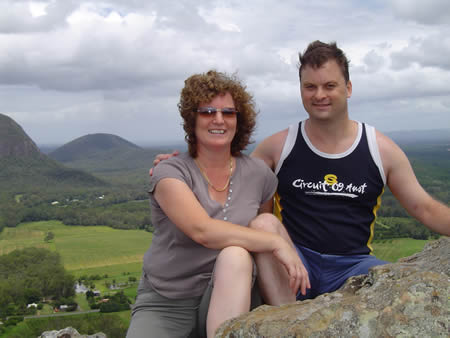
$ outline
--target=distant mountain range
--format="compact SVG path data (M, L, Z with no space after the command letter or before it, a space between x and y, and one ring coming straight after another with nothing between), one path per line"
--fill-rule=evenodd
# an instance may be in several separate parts
M6 115L0 114L0 188L2 191L18 189L21 190L38 189L44 187L64 186L79 187L106 186L106 182L94 176L83 171L66 167L41 152L34 142L16 122Z

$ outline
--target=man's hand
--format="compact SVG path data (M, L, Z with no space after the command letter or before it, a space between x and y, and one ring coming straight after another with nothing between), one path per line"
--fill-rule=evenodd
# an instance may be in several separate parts
M149 175L152 176L153 172L153 168L157 166L161 161L171 158L171 157L179 155L179 151L175 150L170 154L158 154L155 158L153 162L153 166L149 171Z

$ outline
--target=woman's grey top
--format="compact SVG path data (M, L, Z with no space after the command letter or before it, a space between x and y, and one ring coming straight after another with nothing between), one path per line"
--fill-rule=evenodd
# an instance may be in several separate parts
M185 153L162 162L155 167L153 175L150 180L150 196L151 218L154 229L153 237L151 245L144 256L143 268L145 277L157 292L168 298L188 298L202 295L211 277L216 257L220 251L207 248L195 242L181 231L166 215L153 196L154 189L160 180L166 178L175 178L187 184L211 218L228 221L245 227L256 216L261 205L269 200L274 195L277 185L277 178L267 165L261 160L244 155L236 157L236 164L231 179L226 203L222 204L210 198L208 191L208 185L190 154Z

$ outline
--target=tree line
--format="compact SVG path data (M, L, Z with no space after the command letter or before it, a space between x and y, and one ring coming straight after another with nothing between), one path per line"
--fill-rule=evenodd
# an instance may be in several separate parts
M75 278L65 270L58 253L50 251L46 249L29 247L21 250L16 250L5 255L0 255L0 318L15 315L22 315L27 313L27 304L34 303L41 303L44 299L54 302L70 302L75 294L74 286Z
M97 191L87 191L78 192L38 193L25 193L21 194L3 193L0 196L0 233L4 227L14 227L23 222L58 220L67 225L83 225L87 226L104 225L119 229L143 229L152 232L148 196L145 192L129 190L121 191L117 190Z

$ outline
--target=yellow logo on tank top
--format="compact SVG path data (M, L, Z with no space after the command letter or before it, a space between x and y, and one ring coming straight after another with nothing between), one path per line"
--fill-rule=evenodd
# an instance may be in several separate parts
M324 179L327 184L331 186L332 185L338 182L337 180L337 176L333 174L327 174L329 175L325 175Z

